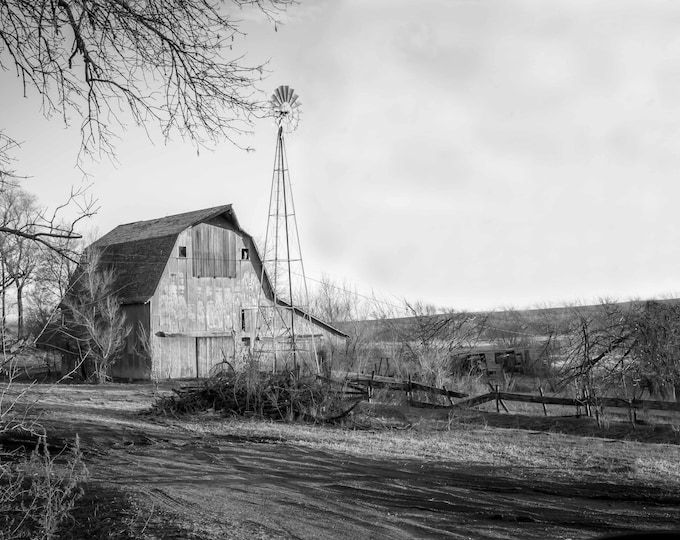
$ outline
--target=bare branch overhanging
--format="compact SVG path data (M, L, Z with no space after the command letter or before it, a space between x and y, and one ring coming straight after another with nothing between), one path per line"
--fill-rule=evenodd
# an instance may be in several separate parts
M72 113L81 118L81 156L113 156L116 131L125 127L123 114L127 111L137 125L156 123L166 138L176 133L200 145L226 139L236 144L235 136L247 132L254 117L264 112L266 104L256 89L257 82L262 79L265 65L248 65L243 57L228 59L235 38L240 35L239 22L229 14L228 2L210 0L0 0L0 68L13 68L22 81L25 96L35 90L42 99L44 114L48 117L58 113L67 124ZM273 21L294 0L232 0L231 5L239 9L252 5Z

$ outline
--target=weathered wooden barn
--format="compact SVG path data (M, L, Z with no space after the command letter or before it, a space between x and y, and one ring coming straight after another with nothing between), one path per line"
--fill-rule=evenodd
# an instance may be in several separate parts
M125 349L110 373L113 378L138 379L165 379L203 377L208 376L215 365L225 360L235 365L252 355L254 343L261 341L256 334L258 297L271 305L273 296L266 272L262 272L262 261L251 236L241 228L230 204L156 219L120 225L90 246L101 253L101 261L114 271L116 291L127 319L133 330L128 337ZM348 336L332 326L299 310L294 311L301 334L313 337L314 347L320 351L329 350L328 341L343 340Z

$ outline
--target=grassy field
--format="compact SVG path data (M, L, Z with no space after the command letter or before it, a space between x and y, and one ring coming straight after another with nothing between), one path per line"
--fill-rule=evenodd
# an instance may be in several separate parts
M632 430L627 424L610 426L609 430L598 428L592 419L546 418L473 411L454 413L364 403L345 426L335 427L293 424L222 418L208 415L174 421L183 428L191 432L237 436L255 440L274 440L321 450L347 453L360 457L436 461L466 465L482 465L517 468L527 473L543 474L548 470L561 477L581 481L596 481L647 486L680 491L680 432L658 428ZM645 430L653 443L630 439L645 439Z

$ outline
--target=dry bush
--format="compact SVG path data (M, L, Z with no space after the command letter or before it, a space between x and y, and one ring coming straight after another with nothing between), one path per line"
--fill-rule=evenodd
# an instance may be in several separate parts
M70 515L76 502L83 494L81 484L87 477L88 473L84 463L77 438L64 464L58 464L63 455L52 456L43 435L29 457L20 456L15 453L3 455L0 464L0 540L10 539L29 538L46 540L59 537L58 532L60 527Z
M455 390L467 394L470 396L476 396L484 394L489 391L489 387L484 376L477 374L466 374L464 375L460 375L451 379L450 386L446 386L448 390Z
M61 309L63 320L61 331L70 351L74 351L87 379L97 383L104 383L109 377L110 367L118 360L120 351L124 348L127 337L131 330L116 294L115 274L102 260L102 252L95 248L89 248L83 255L79 265L71 279L68 292L61 301Z
M176 391L174 395L164 396L158 399L152 409L155 414L183 415L209 411L221 412L226 415L252 416L282 421L306 420L313 421L331 421L344 415L346 411L338 394L314 376L296 376L290 372L278 373L237 372L232 371L218 373L206 380L198 387L191 387Z
M14 349L3 348L0 358L0 364L4 377L0 387L0 540L20 538L47 539L59 537L57 531L69 516L76 502L82 495L81 483L87 478L87 472L77 438L68 455L51 455L44 433L38 436L35 449L27 455L24 451L26 440L35 441L36 426L29 414L31 405L26 406L25 398L35 383L16 389L13 384L19 374L18 359L26 345ZM11 453L6 448L9 441L19 445Z

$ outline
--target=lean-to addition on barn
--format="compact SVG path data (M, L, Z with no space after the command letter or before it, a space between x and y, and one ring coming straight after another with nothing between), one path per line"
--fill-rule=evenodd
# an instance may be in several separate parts
M133 327L121 356L113 366L110 375L117 378L146 379L207 377L215 365L226 360L236 367L248 357L259 338L256 327L258 299L271 303L272 296L267 275L262 272L262 261L251 236L240 227L231 204L157 219L120 225L90 246L99 251L102 263L114 270L115 288L128 322ZM296 309L296 316L319 351L325 351L329 340L343 340L347 335L318 319Z

